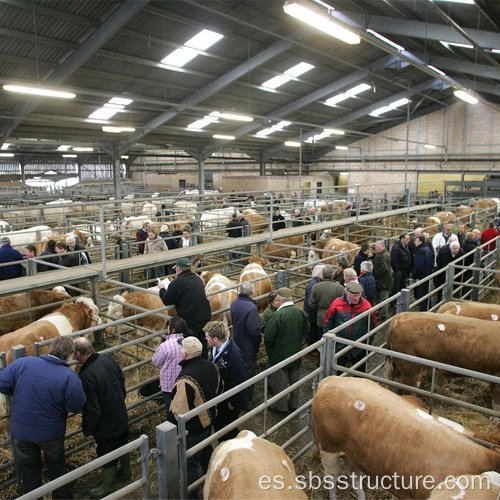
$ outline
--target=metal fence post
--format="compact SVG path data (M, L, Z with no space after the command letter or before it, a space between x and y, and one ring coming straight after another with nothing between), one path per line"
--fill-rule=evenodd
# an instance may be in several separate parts
M100 306L99 301L98 286L96 281L96 277L91 277L90 280L91 294L92 298L98 309L99 309ZM95 331L93 334L94 341L97 346L101 346L103 343L102 334L102 330L98 330L100 331Z
M410 300L410 290L406 288L405 288L401 290L401 293L397 300L396 307L396 312L399 313L404 312L409 310Z
M447 268L446 269L446 284L443 290L443 298L444 302L451 301L453 297L453 284L455 273L455 267L453 264L449 264Z
M289 287L290 285L290 271L288 270L281 270L276 273L275 283L276 289L284 287Z
M140 448L141 458L141 466L142 478L145 479L142 490L142 498L146 500L151 498L150 489L150 481L149 458L149 448L148 437L145 435L141 435L142 440Z
M358 221L360 213L360 197L359 188L359 184L356 184L356 223L358 223Z
M179 463L177 451L178 450L177 437L177 426L167 421L156 427L156 446L158 451L157 456L158 488L158 499L173 499L180 498L179 471Z
M473 265L476 269L481 267L481 254L482 250L479 247L474 250L474 258ZM474 269L472 279L472 284L478 285L480 280L480 271ZM473 286L472 290L471 299L474 301L478 301L479 289Z
M102 271L102 277L107 277L106 266L106 233L104 219L104 211L102 205L99 208L99 218L101 238L101 249Z
M270 237L269 235L269 240L272 240L273 228L273 192L271 192L270 195L270 200L269 219L269 231Z
M322 378L330 376L332 372L332 363L335 352L334 353L333 344L334 344L331 338L326 337L323 347L320 351L320 364L324 369Z
M26 356L26 350L24 345L16 345L11 348L12 361L14 361L18 359Z
M471 225L470 227L472 231L475 227L476 223L476 214L475 210L472 214L471 219Z

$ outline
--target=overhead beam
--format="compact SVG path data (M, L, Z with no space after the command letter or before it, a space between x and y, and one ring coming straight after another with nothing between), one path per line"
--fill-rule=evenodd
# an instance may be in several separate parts
M389 55L383 57L367 66L363 69L355 71L305 96L291 102L266 114L266 117L270 119L281 119L298 110L338 91L359 82L370 75L371 73L375 73L397 62L399 58ZM251 123L231 132L231 135L238 137L248 134L262 127L262 123ZM206 158L229 141L217 140L209 143L205 149L204 154Z
M284 40L280 40L257 54L228 72L209 83L193 94L185 98L177 107L177 109L164 112L159 115L137 130L128 140L121 143L119 148L123 151L128 150L132 145L140 140L154 129L169 121L191 106L198 104L215 94L233 82L276 56L289 50L293 45L292 41ZM298 40L304 36L304 32L300 32L295 35Z
M149 0L127 0L119 9L86 40L81 44L80 48L71 54L44 82L48 86L56 86L61 84L70 76L118 31L146 5L151 1ZM23 119L31 113L43 100L42 98L31 98L16 111L11 122L6 124L0 133L0 142L10 135L13 130L21 123Z
M317 128L302 134L302 136L297 136L287 140L299 142L303 142L307 139L322 132L324 128L339 128L346 124L368 115L378 108L389 104L397 100L404 98L408 98L417 93L425 91L442 84L441 80L431 79L423 82L407 90L398 93L343 116L327 123L321 128ZM281 144L264 151L264 155L267 159L275 155L285 147Z

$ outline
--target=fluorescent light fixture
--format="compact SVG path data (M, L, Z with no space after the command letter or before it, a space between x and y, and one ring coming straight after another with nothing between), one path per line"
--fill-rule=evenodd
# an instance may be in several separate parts
M72 147L73 151L78 152L93 152L94 150L94 148L92 147Z
M7 91L12 92L34 95L57 98L72 99L76 97L76 94L68 92L50 89L45 88L41 87L36 87L20 85L4 85L3 89Z
M235 138L235 136L229 135L219 134L214 134L212 137L215 139L228 140L234 140Z
M330 106L333 106L341 102L357 95L371 88L371 86L365 83L362 83L350 89L343 93L338 94L326 100L325 103Z
M410 100L406 98L402 98L388 105L378 108L369 114L370 116L377 117L382 114L386 113L404 105L409 104Z
M444 72L432 65L427 65L427 67L438 74L440 74L442 76L448 76Z
M454 90L454 95L460 99L470 104L476 104L480 101L476 98L470 94L462 90Z
M92 119L87 118L87 119L83 120L87 123L103 124L107 124L111 123L107 120Z
M337 150L348 150L348 147L346 146L336 145L335 148Z
M102 129L103 132L113 133L130 132L134 132L136 128L129 127L125 127L107 126L103 126Z
M88 116L89 119L106 120L110 119L112 117L120 111L116 109L102 107L100 108L99 108Z
M70 145L62 145L58 146L57 150L60 151L67 151L71 149L73 147Z
M183 47L176 49L161 60L162 64L179 68L184 66L198 55L200 51L204 51L213 45L221 39L224 36L210 30L204 29L186 42Z
M301 145L301 143L300 142L292 141L285 141L284 144L285 146L290 147L300 147Z
M348 172L340 172L339 175L342 176L347 176L348 174Z
M432 150L435 150L436 148L436 146L431 144L426 144L425 143L424 148Z
M77 155L75 154L63 154L62 157L65 158L77 158Z
M325 129L319 134L317 134L308 138L305 142L310 143L317 142L324 138L329 137L332 135L345 135L345 132L341 130L333 129Z
M188 124L187 128L191 130L196 130L198 131L212 123L216 123L219 122L219 113L217 112L213 112L208 115L207 115L203 118L189 124Z
M119 111L124 110L125 106L123 105L117 104L105 103L102 107L114 109Z
M9 158L14 157L14 153L0 153L0 157L5 157Z
M285 13L329 35L349 44L359 44L361 39L357 34L347 29L330 15L327 9L322 8L310 1L308 2L301 0L289 0L284 3L283 9Z
M13 144L9 143L3 143L0 149L2 150L6 150Z
M500 49L491 49L491 53L500 54Z
M462 43L453 42L445 41L440 41L441 44L447 48L451 47L450 46L468 49L472 49L474 48L473 45Z
M132 103L134 101L131 99L119 97L112 97L114 98L110 99L108 103L110 104L114 104L119 105L126 106Z
M387 44L399 51L402 52L406 50L405 48L389 39L375 31L371 29L367 29L366 31L382 41Z
M314 68L314 65L305 62L301 62L296 65L284 71L284 75L278 75L268 80L260 85L267 90L270 89L275 89L287 83L294 78L298 77Z
M127 155L123 155L122 154L121 159L129 159L129 156Z
M215 111L211 113L210 112L209 116L218 117L228 120L237 121L247 122L251 122L253 121L253 117L246 115L238 114L236 113L220 112Z
M451 3L457 3L466 4L475 5L475 0L433 0L436 1L441 1Z
M280 121L280 122L270 127L264 129L256 133L258 134L255 135L262 137L266 137L266 136L278 131L281 131L282 129L291 125L291 122L287 121Z

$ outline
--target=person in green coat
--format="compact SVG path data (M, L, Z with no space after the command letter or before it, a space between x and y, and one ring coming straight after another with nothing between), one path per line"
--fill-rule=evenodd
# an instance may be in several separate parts
M302 350L302 339L309 333L309 321L303 310L295 305L292 299L292 290L288 288L280 288L276 293L279 306L277 310L272 316L265 330L264 342L268 356L269 365L273 366ZM274 373L270 378L270 382L276 394L282 391L299 380L301 360L299 359ZM284 415L297 409L299 402L299 390L294 390L290 396L286 396L268 409L273 412Z
M268 298L269 305L267 307L261 315L261 334L265 334L266 329L272 317L277 310L279 306L276 293L275 291L269 293Z
M383 240L380 240L375 243L375 254L373 260L373 273L376 283L376 302L377 304L387 299L393 287L394 278L391 263L391 257ZM385 321L388 317L388 305L384 305L380 310L380 320Z

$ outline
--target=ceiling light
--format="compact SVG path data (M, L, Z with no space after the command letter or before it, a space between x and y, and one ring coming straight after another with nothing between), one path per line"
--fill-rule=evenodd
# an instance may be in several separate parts
M107 107L101 107L89 115L88 118L90 119L107 120L112 117L119 112L119 110Z
M108 103L105 103L102 107L114 109L119 111L124 110L125 106L124 105Z
M219 134L214 134L212 137L215 139L228 140L234 140L235 138L235 136L229 135Z
M301 62L284 71L284 75L278 75L264 82L261 86L267 90L270 89L275 89L287 83L294 78L298 77L314 68L314 65L305 62Z
M472 49L474 48L473 45L462 43L453 42L445 41L440 41L441 44L447 48L448 48L451 46L468 49Z
M187 128L191 130L199 130L207 126L212 123L216 123L220 120L218 120L219 113L217 112L213 112L208 115L207 115L203 118L191 123L187 125Z
M94 150L94 148L92 147L72 147L73 151L78 152L93 152Z
M283 75L278 75L264 82L263 82L261 86L266 89L275 89L289 82L291 79L290 77Z
M60 151L66 151L70 150L72 146L70 145L62 145L58 146L57 150Z
M345 135L345 131L337 129L325 129L324 131L325 133L329 133L331 135Z
M126 106L132 103L134 101L131 99L119 97L114 97L108 101L110 105L111 104L115 104L119 105Z
M436 148L436 146L431 144L426 144L425 143L424 148L432 150L435 150Z
M371 29L367 29L366 31L382 41L387 44L391 46L397 50L401 52L405 51L406 49L400 45L387 38L375 31Z
M72 99L76 97L76 94L68 92L56 90L48 89L41 87L35 87L19 85L4 85L3 89L10 92L22 93L26 94L42 96L68 99Z
M75 154L63 154L62 157L65 158L77 158L77 155Z
M246 115L238 114L234 113L220 112L214 112L209 115L210 116L218 116L221 118L228 120L236 121L251 122L253 121L253 117ZM213 113L217 113L217 115L213 115Z
M337 150L348 150L348 147L346 146L336 145L335 148Z
M284 12L293 17L329 35L349 44L360 44L360 38L357 34L349 30L344 27L330 15L328 10L321 8L313 3L300 0L288 0L283 7Z
M477 98L466 92L462 90L454 90L454 95L460 99L470 104L476 104L479 102Z
M380 107L368 114L371 116L376 117L380 115L393 110L404 105L409 104L410 100L406 98L402 98L388 105Z
M427 65L428 68L437 73L443 76L447 76L444 72L432 65Z
M466 4L475 5L475 0L434 0L437 1L443 1L451 3L459 3Z
M14 153L0 153L0 157L7 157L9 158L14 157Z
M129 159L129 156L127 155L123 155L122 154L121 159Z
M0 149L2 150L6 150L13 144L9 143L3 143Z
M310 143L317 142L324 138L329 137L332 135L344 135L345 133L344 131L335 129L324 129L323 132L314 135L308 138L307 138L305 142Z
M296 78L309 71L314 68L314 65L305 62L301 62L296 65L290 68L284 72L285 75Z
M264 137L278 131L280 131L284 128L292 124L288 121L280 121L280 122L270 127L264 129L256 133L257 136L264 136Z
M371 86L365 83L362 83L350 89L343 93L341 93L326 100L325 104L332 106L349 98L357 95L371 88Z
M285 146L290 147L300 147L301 145L301 143L300 142L292 141L285 141L284 144Z
M103 132L113 133L130 132L134 132L136 128L128 127L123 127L107 126L103 126L102 129Z
M161 63L168 66L178 67L182 67L193 59L199 54L198 50L204 51L221 39L224 35L205 29L204 29L187 41L184 46L175 50L161 60Z
M491 52L496 54L500 54L500 49L491 49Z

